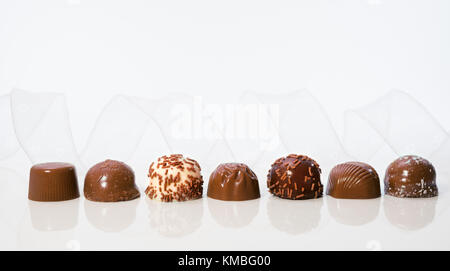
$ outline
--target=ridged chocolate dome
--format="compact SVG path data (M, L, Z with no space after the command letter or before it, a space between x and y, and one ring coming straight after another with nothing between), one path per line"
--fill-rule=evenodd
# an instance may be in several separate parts
M335 166L330 173L329 176L327 188L327 194L336 198L351 199L366 199L381 197L380 183L378 175L374 168L367 164L360 162L347 162Z

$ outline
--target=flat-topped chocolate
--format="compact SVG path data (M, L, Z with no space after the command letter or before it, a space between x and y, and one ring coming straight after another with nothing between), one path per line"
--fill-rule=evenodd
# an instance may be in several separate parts
M242 163L225 163L219 165L210 176L207 194L210 198L227 201L239 201L250 200L260 198L260 191L257 177L253 171L246 165Z
M384 181L386 194L397 197L420 198L434 197L438 195L438 189L436 183L436 172L432 164L427 160L421 157L413 155L408 155L399 158L390 164L387 169Z
M318 164L312 159L303 155L290 154L288 156L277 159L272 165L271 169L269 170L267 184L270 193L281 198L291 199L295 200L300 199L309 199L322 197L323 191L323 186L321 183L320 178L321 170Z
M84 185L84 195L88 200L102 202L109 202L126 201L138 198L140 194L136 185L134 171L126 164L122 162L113 160L105 160L105 161L98 163L89 169L86 175Z
M378 175L374 168L367 164L360 162L346 162L335 166L330 172L327 187L327 194L335 198L352 199L366 199L381 197L380 183Z
M75 167L71 163L53 162L47 163L35 164L30 170L28 199L36 201L61 201L74 199L79 197L79 192Z

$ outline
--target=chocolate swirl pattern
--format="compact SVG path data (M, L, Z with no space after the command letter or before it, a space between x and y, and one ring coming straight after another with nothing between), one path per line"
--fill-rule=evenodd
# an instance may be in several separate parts
M381 194L380 189L380 183L378 175L374 168L367 164L359 162L348 162L337 165L333 168L329 175L327 190L327 194L336 198L353 199L367 199L380 197Z
M242 163L225 163L219 165L210 176L208 187L208 197L221 200L230 201L239 201L256 199L260 197L260 194L258 180L256 174L246 165Z

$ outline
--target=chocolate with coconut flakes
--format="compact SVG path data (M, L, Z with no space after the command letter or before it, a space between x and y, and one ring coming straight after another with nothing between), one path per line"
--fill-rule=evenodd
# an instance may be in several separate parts
M413 155L407 155L397 159L389 165L386 171L384 182L385 186L385 194L397 197L418 198L424 198L433 197L438 195L438 189L436 183L436 172L432 164L427 160L421 157Z
M298 200L317 198L321 197L323 193L323 186L320 180L321 169L315 160L303 155L290 154L288 156L277 159L272 165L267 177L268 177L267 184L269 191L276 196L287 199Z

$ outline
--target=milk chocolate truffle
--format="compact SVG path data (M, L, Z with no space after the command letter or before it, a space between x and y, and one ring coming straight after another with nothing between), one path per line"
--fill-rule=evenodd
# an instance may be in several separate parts
M150 165L148 177L149 177L149 184L145 191L149 198L165 202L178 201L183 201L197 199L202 197L203 187L203 178L202 178L200 165L194 160L179 154L173 154L169 156L162 156L155 162Z
M327 188L327 194L335 198L352 199L367 199L376 198L381 196L380 187L380 183L378 175L374 168L367 164L359 162L348 162L337 165L330 171Z
M397 197L420 198L424 198L433 197L438 195L438 189L436 185L436 173L432 164L424 158L413 155L408 155L399 158L390 164L386 172L384 181L385 185L385 193L389 195Z
M135 183L135 178L133 170L126 164L122 162L113 160L105 160L105 161L98 163L89 169L86 175L84 185L84 195L88 200L102 202L111 202L126 201L138 198L140 194Z
M48 163L36 164L30 170L28 199L36 201L61 201L74 199L79 197L79 192L75 168L72 164L59 162L52 162Z
M210 198L227 201L239 201L250 200L260 198L260 191L257 177L253 171L246 165L241 163L225 163L219 165L210 176L207 194Z
M295 200L300 199L309 199L322 197L323 191L323 186L321 183L320 178L321 170L318 164L312 159L303 155L290 154L288 156L277 159L272 165L271 169L269 170L267 184L270 193L281 198L291 199Z

